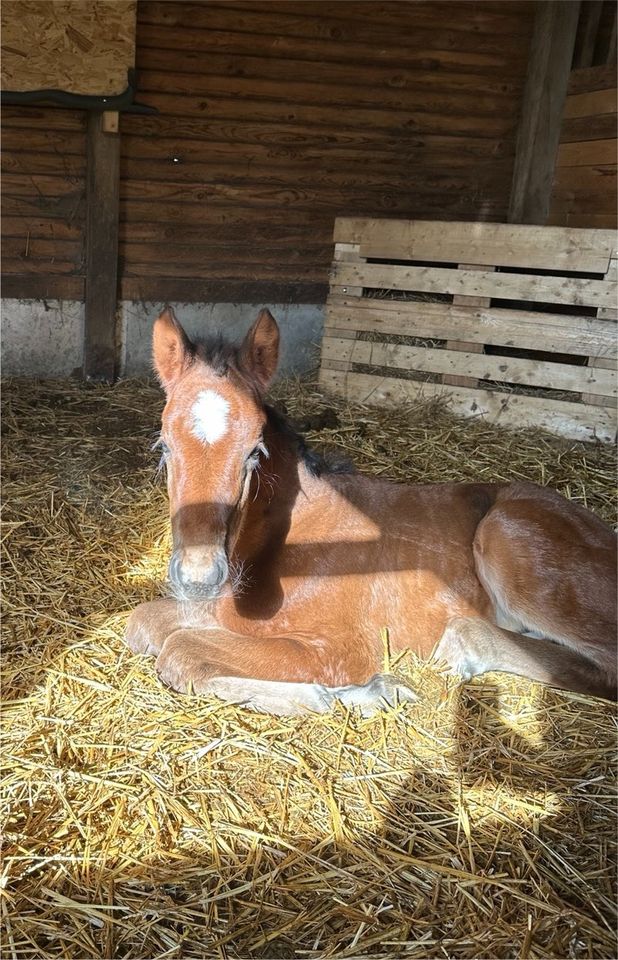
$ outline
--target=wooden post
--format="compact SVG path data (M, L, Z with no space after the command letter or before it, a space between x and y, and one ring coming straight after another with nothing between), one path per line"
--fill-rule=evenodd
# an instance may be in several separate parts
M530 50L527 75L517 141L509 214L509 222L536 224L544 224L548 218L553 175L559 142L561 121L567 90L579 17L579 0L542 0L538 3Z
M112 381L115 373L115 323L117 303L118 234L119 214L119 134L116 126L105 113L93 112L88 115L87 138L88 148L87 185L86 262L84 353L83 369L85 378Z

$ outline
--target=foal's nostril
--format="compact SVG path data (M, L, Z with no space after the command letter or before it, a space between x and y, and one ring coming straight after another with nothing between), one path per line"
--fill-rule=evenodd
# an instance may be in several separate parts
M181 593L191 597L208 599L214 597L226 581L228 577L228 566L225 554L220 553L197 557L194 552L179 551L173 553L169 566L169 577L171 582Z

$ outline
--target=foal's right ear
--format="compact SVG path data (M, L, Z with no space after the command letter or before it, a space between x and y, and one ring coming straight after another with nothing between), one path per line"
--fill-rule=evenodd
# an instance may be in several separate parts
M153 332L153 359L155 370L164 389L167 393L190 363L194 353L194 347L170 306L167 306L155 322Z

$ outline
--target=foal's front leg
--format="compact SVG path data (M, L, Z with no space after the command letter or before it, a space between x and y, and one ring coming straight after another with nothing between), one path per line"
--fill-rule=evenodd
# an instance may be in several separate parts
M129 648L135 653L155 656L159 654L167 638L180 628L203 627L212 621L211 605L194 603L188 604L172 599L160 599L140 604L131 614L127 622L124 639Z
M218 629L206 631L181 629L168 637L157 660L157 673L162 681L177 691L213 695L225 701L241 704L251 709L278 715L294 715L308 712L327 713L337 700L349 707L358 706L365 716L386 705L394 705L399 701L414 701L418 698L408 686L389 675L375 675L365 683L334 686L311 679L323 673L315 653L308 644L289 638L260 639L243 637Z

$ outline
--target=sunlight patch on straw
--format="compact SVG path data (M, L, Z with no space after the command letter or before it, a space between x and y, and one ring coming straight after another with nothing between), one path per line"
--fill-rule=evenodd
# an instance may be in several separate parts
M379 643L389 668L401 673L421 695L420 702L365 719L338 706L331 715L280 719L253 714L211 698L179 696L158 683L151 659L131 655L121 640L127 615L139 603L161 595L169 542L165 493L150 449L162 401L157 387L133 380L107 387L63 381L56 383L8 383L4 390L4 549L2 820L4 847L2 886L3 957L273 958L580 957L615 957L615 729L613 708L593 698L553 691L519 678L495 674L462 686L411 655L392 656L386 623ZM311 420L332 407L339 425L309 430L311 440L352 456L362 470L397 480L532 479L550 484L609 519L613 517L615 462L607 448L556 441L540 432L508 433L479 422L457 421L435 403L396 411L367 410L323 397L310 383L280 385L277 396L296 420Z

